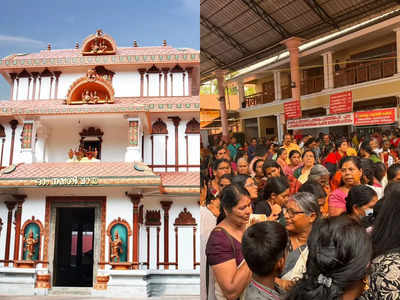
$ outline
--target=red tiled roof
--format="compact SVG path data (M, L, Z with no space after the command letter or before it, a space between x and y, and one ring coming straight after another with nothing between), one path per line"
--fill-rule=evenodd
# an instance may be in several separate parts
M152 47L123 47L117 48L116 55L149 55L147 56L156 55L165 55L188 54L198 54L199 51L190 48L178 49L171 46L156 46ZM31 53L24 55L19 55L13 54L3 59L17 58L26 59L56 58L69 57L82 57L81 49L53 49L51 50L43 50L37 53Z
M101 177L115 177L150 176L156 177L157 175L151 172L151 174L135 170L133 163L123 162L77 162L75 163L59 162L57 163L42 163L22 164L18 165L14 171L8 174L1 174L0 179L14 179L39 178L74 177L72 176L88 177L92 176Z
M95 104L73 105L68 105L64 104L64 100L60 100L10 101L0 101L0 116L21 115L43 115L66 114L106 113L116 113L121 112L123 113L139 111L159 112L176 111L199 111L200 96L183 96L181 97L133 97L115 98L115 102L112 104Z
M186 187L190 186L195 187L199 187L200 183L200 173L198 172L157 172L156 174L160 176L161 178L162 185L166 187Z

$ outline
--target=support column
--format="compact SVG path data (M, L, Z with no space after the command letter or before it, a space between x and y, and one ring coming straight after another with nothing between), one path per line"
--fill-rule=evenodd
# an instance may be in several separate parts
M16 95L15 100L18 100L19 84L19 79L17 76L16 80L17 84Z
M4 151L5 137L4 137L0 139L2 140L1 150L1 154L0 165L1 168L3 165L3 161Z
M147 81L146 90L146 96L149 97L149 74L146 74L146 83Z
M173 116L175 117L167 117L172 120L175 127L175 171L178 171L179 159L179 142L178 137L179 139L178 127L181 120L178 116ZM167 165L167 162L166 163Z
M281 72L279 71L274 71L274 86L275 96L275 100L280 100L282 99L281 82Z
M15 140L15 131L17 127L18 123L18 121L14 119L10 121L10 123L12 131L11 143L10 150L10 154L9 165L12 165L13 159L14 146Z
M14 261L19 260L20 239L21 220L22 212L22 205L25 200L26 196L27 195L14 194L13 196L17 201L17 207L15 217L15 234L14 253Z
M261 126L261 122L260 117L257 117L257 125L258 129L257 127L258 131L258 138L261 138L262 137Z
M245 103L245 95L244 84L242 79L240 79L237 83L238 90L239 102L241 106L239 107L244 108L245 108L245 104L242 103Z
M38 72L32 72L31 75L32 73L33 81L33 87L32 96L32 100L35 100L36 96L36 89L37 81L39 74Z
M125 162L128 162L141 161L141 157L142 157L140 144L141 140L140 136L141 130L140 131L141 126L140 121L138 118L128 118L128 145L126 151L125 158Z
M400 74L400 28L397 28L393 30L396 32L396 58L397 74Z
M301 91L300 90L301 84L300 80L299 61L299 51L298 47L299 47L303 40L300 38L296 37L292 37L282 42L284 44L285 44L288 49L290 53L290 64L291 78L292 92L292 96L293 100L300 100Z
M56 79L55 84L55 94L54 98L57 99L58 99L58 92L59 82L59 78L62 72L58 71L54 71L53 73L54 73Z
M14 208L17 203L16 201L6 201L5 204L6 205L8 210L7 225L6 242L5 249L4 260L8 261L9 259L10 246L11 234L12 216L13 218L12 212ZM6 262L5 261L4 266L8 266L9 264L10 263Z
M329 89L334 88L334 75L333 62L332 53L333 52L329 51L322 54L323 58L324 76L324 89Z
M30 89L32 78L33 77L28 77L28 83L27 98L25 99L29 100Z
M183 86L183 92L182 96L186 96L185 93L185 74L186 76L185 72L182 72L182 76Z
M144 75L146 71L145 69L138 69L138 70L140 74L140 97L143 97L144 95Z
M49 99L53 99L52 96L52 89L54 78L53 76L50 76L50 88L49 95Z
M225 98L225 78L224 80L225 71L223 70L218 70L215 72L217 79L218 90L220 105L220 109L222 128L222 138L225 142L229 142L229 136L228 138L229 133L228 122L227 112Z
M164 212L164 261L164 269L169 269L169 210L172 204L172 201L160 201L162 208Z
M38 100L42 99L41 98L41 79L42 79L40 75L39 76L39 85L38 96Z
M133 205L133 240L132 255L133 269L138 269L139 263L139 205L140 201L143 196L140 194L128 194L129 199L130 198Z
M193 76L193 69L192 67L188 67L187 69L186 67L186 70L188 74L188 96L192 96L192 92Z
M165 97L168 96L168 87L167 83L168 77L167 78L169 70L168 68L162 68L162 70L164 78L164 95Z
M9 74L12 81L11 85L10 96L10 100L14 100L14 86L17 75L17 73L11 73Z
M160 71L159 76L159 95L161 98L162 94L161 86L162 78L162 74Z
M170 73L171 88L171 95L169 96L174 96L173 91L173 73Z

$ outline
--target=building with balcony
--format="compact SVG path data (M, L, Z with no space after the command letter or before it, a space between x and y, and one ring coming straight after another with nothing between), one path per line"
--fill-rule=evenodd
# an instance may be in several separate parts
M298 58L299 70L299 87L291 78L291 58L290 51L283 52L259 67L249 68L227 82L238 87L241 102L240 117L242 130L250 137L278 136L280 140L284 132L290 130L300 134L334 133L338 135L346 135L354 131L364 136L378 130L383 130L398 126L398 100L400 96L400 16L384 19L377 18L310 42L300 42ZM301 118L296 120L285 119L285 104L293 100L292 93L297 87L300 91ZM335 113L336 108L332 98L347 94L351 99L351 105L345 113L352 113L348 116ZM246 84L256 85L256 94L245 96L243 91ZM381 114L386 115L384 119L380 118Z
M11 98L0 102L0 135L1 141L0 166L0 294L27 295L47 295L72 288L85 294L108 296L142 297L164 295L199 295L199 209L198 205L200 149L199 102L199 52L192 49L176 49L164 43L158 47L139 47L136 42L130 47L118 47L112 37L99 30L73 49L62 50L52 49L50 44L47 50L29 54L13 54L0 60L0 73L10 84Z

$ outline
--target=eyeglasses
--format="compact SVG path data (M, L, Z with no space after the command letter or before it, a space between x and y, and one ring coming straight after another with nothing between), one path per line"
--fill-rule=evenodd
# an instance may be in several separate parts
M253 181L249 183L244 185L245 189L246 188L257 186L254 182L255 181Z
M285 208L282 209L282 210L285 216L287 214L290 218L294 218L296 215L301 214L306 214L303 212L295 211Z

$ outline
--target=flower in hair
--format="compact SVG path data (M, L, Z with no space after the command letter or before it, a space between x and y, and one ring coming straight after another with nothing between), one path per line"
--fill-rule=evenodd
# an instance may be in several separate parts
M332 278L324 276L323 274L319 274L318 279L317 277L317 281L318 283L323 285L329 288L331 287L332 283Z

